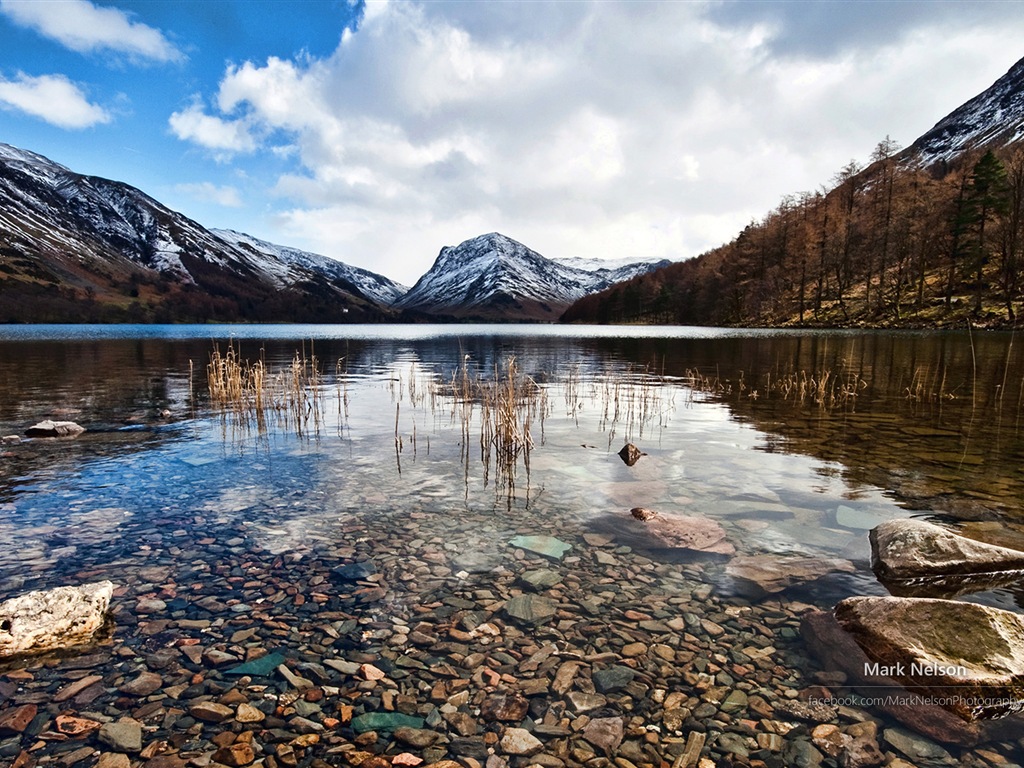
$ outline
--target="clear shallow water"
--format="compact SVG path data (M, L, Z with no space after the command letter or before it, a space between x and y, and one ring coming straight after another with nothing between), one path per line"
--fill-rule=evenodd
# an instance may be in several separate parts
M43 582L98 556L68 532L116 542L156 514L187 517L194 509L212 509L247 526L285 519L294 539L319 516L344 516L371 505L398 513L412 508L493 509L496 519L529 506L582 526L606 529L634 506L650 507L667 516L700 515L720 521L738 550L850 558L864 576L847 589L866 589L867 528L885 518L923 511L972 521L1004 541L1018 537L1022 445L1017 400L1024 371L1010 335L969 338L966 334L737 331L719 329L522 326L8 326L0 329L0 432L14 435L48 414L78 421L91 430L75 441L28 441L10 448L0 468L0 501L5 508L6 567L21 576L26 553ZM271 423L263 433L211 412L204 369L214 344L229 340L248 361L264 356L271 370L285 366L299 348L318 358L323 377L322 423L316 429ZM478 409L467 416L443 390L465 361L472 374L489 378L511 358L544 396L543 418L535 417L528 465L518 460L513 490L481 458ZM857 378L856 396L828 407L771 389L771 383L794 371ZM626 467L615 453L628 440L649 454L633 467ZM687 378L694 371L707 378L703 392ZM217 499L259 498L247 506Z
M5 446L0 470L0 595L107 576L125 587L124 599L163 593L184 616L199 599L215 598L259 617L277 604L245 577L259 563L266 580L300 562L314 575L356 555L374 559L393 585L386 603L365 609L366 622L397 620L454 594L484 594L515 571L510 543L518 534L547 533L573 545L564 564L580 581L564 600L593 617L625 595L638 606L661 604L661 593L732 595L724 557L664 548L628 515L631 507L650 507L667 519L691 516L715 520L739 554L799 555L850 560L855 573L834 575L766 600L762 611L810 602L827 608L849 594L886 594L869 571L867 530L889 517L920 514L959 521L971 535L1014 546L1023 538L1019 394L1024 375L1019 348L1010 335L729 331L718 329L465 326L363 327L283 326L0 327L0 434L17 434L42 417L74 419L90 430L75 440L28 440ZM223 349L230 339L244 360L265 359L271 371L286 367L298 349L318 358L323 376L318 420L299 425L284 412L269 412L265 428L211 408L205 369L215 342ZM531 451L518 456L505 475L480 442L482 405L453 397L449 385L465 365L474 378L499 379L509 358L532 383ZM777 384L802 373L854 383L845 397L821 404ZM1001 590L972 598L1016 609L1018 592ZM616 454L628 439L647 454L630 468ZM298 594L320 594L324 575L288 583ZM615 549L601 558L586 536L605 537ZM586 567L595 557L604 568L595 576Z

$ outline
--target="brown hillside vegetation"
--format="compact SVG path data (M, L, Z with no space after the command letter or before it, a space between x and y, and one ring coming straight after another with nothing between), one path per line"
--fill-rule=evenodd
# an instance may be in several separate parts
M1024 148L1019 146L997 151L963 153L952 167L924 169L914 166L914 155L899 152L891 140L879 142L866 169L852 161L835 175L831 189L786 197L773 212L747 226L734 241L688 261L677 263L577 301L563 316L563 322L688 324L740 326L793 326L962 327L968 322L986 327L1013 326L1022 298L1020 271L1024 241Z

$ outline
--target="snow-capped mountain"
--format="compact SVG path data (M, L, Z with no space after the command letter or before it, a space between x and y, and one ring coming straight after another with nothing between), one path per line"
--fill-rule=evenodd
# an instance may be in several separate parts
M316 256L274 246L239 234L214 233L127 184L77 173L38 154L0 143L0 321L87 320L222 320L363 321L384 319L386 312L378 305L377 294L392 301L403 289L385 278Z
M267 258L266 268L269 273L280 269L281 264L290 267L281 277L288 284L295 284L303 271L317 273L338 280L346 281L357 288L361 294L382 305L390 306L409 291L408 287L395 282L383 276L321 255L267 242L246 234L232 230L212 229L211 232L221 239L244 250L250 250Z
M926 167L948 163L964 152L972 149L995 150L1024 139L1024 58L985 91L971 99L938 122L935 126L916 140L906 152L909 161L915 165Z
M544 257L524 245L498 233L490 233L466 241L457 246L442 248L433 266L395 306L401 308L456 317L489 320L518 319L555 320L573 301L636 275L666 265L668 261L631 263L611 269L593 261L590 265L595 269L584 269Z

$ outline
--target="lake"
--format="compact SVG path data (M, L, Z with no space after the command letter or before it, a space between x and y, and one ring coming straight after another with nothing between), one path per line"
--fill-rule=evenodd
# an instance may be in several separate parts
M128 715L143 724L144 742L185 762L223 747L195 707L210 700L252 705L256 732L254 754L286 766L358 752L487 763L562 765L619 757L636 765L673 763L698 732L713 756L791 765L816 748L807 727L792 729L770 709L816 683L818 667L798 636L802 614L852 595L888 595L871 572L867 531L887 519L912 516L955 525L974 538L1024 549L1023 343L1007 332L804 332L648 327L474 326L210 326L0 326L0 435L19 435L41 418L76 421L88 430L77 438L7 441L0 464L0 596L109 578L115 585L113 638L80 660L27 665L31 679L0 684L2 700L38 704L37 730L0 740L0 757L14 757L40 739L36 755L71 756L82 740L46 738L50 715L69 710L98 722ZM780 592L758 593L728 566L745 556L834 563ZM1024 590L1010 586L964 598L1020 612ZM302 684L273 671L233 671L268 652L280 654ZM220 377L263 377L257 388L217 397L210 385ZM503 733L525 724L544 749L505 744ZM57 705L52 697L89 674L97 681ZM1019 759L1020 744L997 740L989 753ZM434 733L430 738L391 734L403 722ZM627 442L644 454L630 466L618 454ZM156 683L142 695L132 683L141 676ZM656 513L646 524L630 514L637 507ZM218 377L207 368L216 349Z

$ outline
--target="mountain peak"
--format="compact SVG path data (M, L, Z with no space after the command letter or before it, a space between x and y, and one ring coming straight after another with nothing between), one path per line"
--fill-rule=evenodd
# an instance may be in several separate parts
M614 269L583 269L548 259L524 245L498 232L491 232L442 249L432 267L398 303L399 307L460 317L484 320L528 319L539 320L555 320L564 309L577 299L620 281L652 269L655 265L648 262L637 262Z

